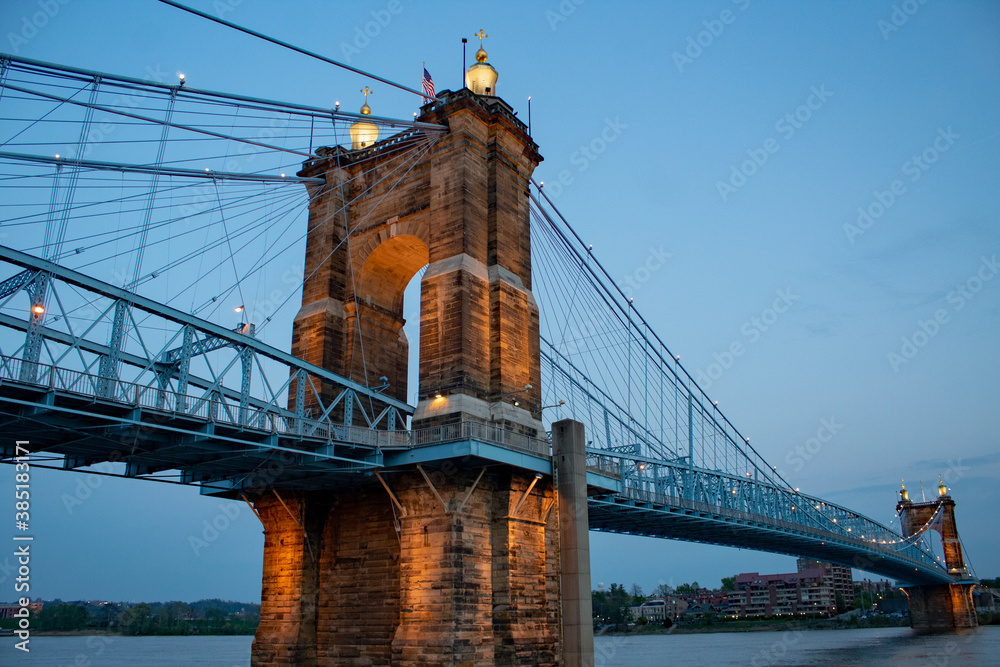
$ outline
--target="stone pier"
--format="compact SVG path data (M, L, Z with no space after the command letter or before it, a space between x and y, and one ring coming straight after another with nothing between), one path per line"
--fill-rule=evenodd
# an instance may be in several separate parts
M972 597L973 584L969 583L910 586L903 588L908 600L910 613L911 628L923 632L945 632L959 629L974 628L978 626L977 618Z
M587 664L561 660L560 584L568 574L565 566L560 579L559 527L568 521L560 514L552 478L506 466L461 469L444 466L386 472L382 476L400 506L378 482L343 492L271 493L252 499L266 529L261 621L253 646L252 665L333 666L347 664L390 665L534 665Z

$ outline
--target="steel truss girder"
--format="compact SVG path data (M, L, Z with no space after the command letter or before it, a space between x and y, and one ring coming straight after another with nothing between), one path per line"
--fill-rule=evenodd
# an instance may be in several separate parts
M0 283L0 299L4 299L22 289L26 289L38 273L31 270L24 270Z
M365 386L295 357L246 334L239 333L130 292L64 267L5 246L0 246L0 258L23 268L43 271L62 281L115 300L124 300L136 308L182 325L187 325L204 335L226 340L235 346L244 346L253 350L254 354L271 359L295 370L303 370L310 376L333 385L352 390L356 395L368 398L378 404L391 406L404 415L413 415L414 408L403 402L376 392Z
M42 331L45 314L45 303L47 295L49 277L45 271L37 271L34 279L27 287L30 293L30 302L29 317L22 358L24 362L21 368L20 380L26 382L34 382L37 376L37 368L43 341Z
M100 356L102 361L111 355L111 347L82 338L75 338L64 332L44 327L41 329L43 338L69 346L73 346ZM249 395L249 391L238 393L231 389L220 385L217 389L226 398L233 400L246 401L246 408L266 409L269 404L261 399L254 398ZM151 365L149 359L122 351L118 354L120 361L138 368L144 368ZM25 322L4 313L0 313L0 325L23 331L27 328ZM211 389L217 383L191 375L189 379L189 384L207 390ZM292 414L285 410L278 410L283 414ZM101 398L113 398L113 394L108 395ZM248 358L252 351L247 350ZM249 381L242 385L248 387ZM98 387L102 380L98 379ZM115 383L108 381L111 386ZM240 422L245 423L245 419Z
M126 301L118 300L115 304L115 312L113 318L111 338L108 344L109 354L100 356L99 375L101 379L98 388L98 394L103 397L108 398L113 396L114 387L117 380L121 358L125 324L128 309Z
M158 363L168 365L173 365L181 363L185 359L189 359L193 357L204 355L216 350L227 347L235 347L236 344L226 339L215 337L201 339L192 341L188 350L184 346L166 351L161 354ZM243 325L239 325L234 331L241 332Z
M861 543L830 533L806 526L776 524L765 517L757 517L681 499L668 503L638 500L620 496L606 496L588 499L590 529L600 531L688 541L732 547L750 547L757 550L811 557L890 576L897 579L914 583L939 583L955 580L931 558L913 558L890 549Z
M119 405L112 402L102 405L80 401L78 396L54 391L41 393L39 398L0 396L0 403L19 407L23 414L28 411L37 431L32 438L38 450L70 455L74 459L109 460L110 454L120 461L144 459L143 464L150 468L169 469L189 467L187 456L158 463L158 459L171 450L195 447L229 457L236 453L245 458L247 452L260 451L284 452L303 462L323 468L326 463L370 468L378 466L369 460L378 448L354 443L343 443L341 455L332 453L331 441L326 438L279 434L245 427L221 429L218 424L184 415L164 415L157 410L133 409L122 412ZM108 442L101 453L88 446L88 456L62 446L73 443L59 434L79 429L62 428L60 421L42 419L41 415L46 413L89 423L91 427L102 426L102 431L94 431L95 437ZM133 430L145 432L145 449L122 453L126 441L121 437ZM162 435L163 444L156 444L150 435ZM194 461L192 465L212 464L211 456L208 461ZM356 451L357 457L344 456ZM246 462L236 467L242 470Z
M714 508L720 512L735 512L755 517L761 522L771 525L786 525L820 533L858 545L859 550L890 551L921 566L935 568L933 554L917 545L908 542L888 528L848 509L790 489L779 488L768 482L718 471L705 470L674 462L659 462L650 458L592 448L587 448L588 460L602 470L616 468L625 489L617 500L625 503L654 502L666 505L673 503L694 503L703 508Z

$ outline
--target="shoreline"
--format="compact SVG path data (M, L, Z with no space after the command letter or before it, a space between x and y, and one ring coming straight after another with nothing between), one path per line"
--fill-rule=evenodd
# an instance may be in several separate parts
M661 628L625 631L607 630L603 632L595 632L594 637L619 637L727 633L778 632L812 630L827 631L865 629L902 628L910 629L908 623L893 625L876 624L852 625L831 620L805 622L790 620L786 621L767 621L752 623L745 625L718 625L695 627L673 626L669 629ZM46 630L32 631L31 637L86 637L93 636L128 637L253 637L253 634L166 634L126 635L112 631L99 629L67 630L66 631ZM987 627L1000 623L985 623L978 627Z
M835 620L805 621L788 620L779 621L748 622L740 625L716 624L709 626L697 626L687 627L675 625L668 629L660 628L645 630L634 630L627 631L609 630L599 633L595 633L595 637L600 636L634 636L684 634L737 633L752 632L773 632L811 630L833 631L840 630L894 628L910 628L909 623L897 624L848 624L839 622Z

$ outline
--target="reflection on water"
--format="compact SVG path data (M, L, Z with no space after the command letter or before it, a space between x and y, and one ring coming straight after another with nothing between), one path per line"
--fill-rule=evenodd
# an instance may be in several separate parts
M250 663L250 649L253 638L249 636L227 637L125 637L107 635L84 637L35 637L30 640L30 654L15 649L16 638L0 637L0 665L22 667L235 667L247 667Z
M1000 626L989 626L967 634L920 636L905 628L797 631L613 637L597 637L594 641L598 667L619 667L673 665L708 665L726 667L864 666L901 665L908 667L965 667L1000 664ZM15 637L0 637L0 664L30 667L245 667L249 665L252 637L36 637L31 640L31 652L26 654L14 648Z

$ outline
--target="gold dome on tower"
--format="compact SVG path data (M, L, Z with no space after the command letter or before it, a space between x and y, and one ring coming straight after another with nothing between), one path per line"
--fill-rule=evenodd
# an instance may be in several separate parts
M375 124L369 121L360 119L350 126L350 134L352 142L352 150L360 150L368 147L372 145L378 140L379 134L379 127ZM359 112L365 116L371 116L371 109L367 102L367 96L373 92L367 86L361 91L365 96L365 101Z
M475 55L477 62L467 69L465 83L467 88L479 95L495 96L498 73L487 61L487 54L482 45L482 40L488 36L482 29L474 35L480 39L480 47Z

